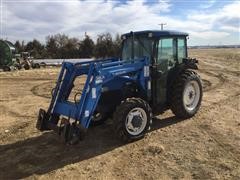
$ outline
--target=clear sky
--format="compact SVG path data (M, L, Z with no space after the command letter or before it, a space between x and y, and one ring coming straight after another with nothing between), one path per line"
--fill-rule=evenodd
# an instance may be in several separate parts
M64 33L72 37L82 38L85 32L95 40L99 33L109 32L113 34L118 33L122 33L131 31L152 29L156 30L161 28L158 24L163 23L167 23L165 29L184 31L190 33L189 45L205 45L240 44L240 0L148 0L111 0L113 1L105 0L1 0L1 6L0 11L1 19L1 38L11 40L9 41L21 40L28 41L34 38L44 42L47 35L60 33Z

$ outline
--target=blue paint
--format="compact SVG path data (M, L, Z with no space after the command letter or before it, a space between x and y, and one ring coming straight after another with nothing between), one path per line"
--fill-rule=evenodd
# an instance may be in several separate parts
M134 82L139 85L145 94L145 96L149 98L151 97L151 93L148 89L148 81L150 81L150 77L146 72L146 67L149 67L150 60L146 57L145 58L134 60L129 61L116 59L110 59L81 62L78 63L64 62L62 66L49 108L48 113L56 114L65 116L79 121L84 128L88 128L91 121L91 118L98 104L103 88L103 87L107 87L111 90L115 90L120 89L125 82ZM87 77L83 90L82 94L79 100L74 103L67 100L71 92L73 83L76 77L80 76L82 75L87 75Z

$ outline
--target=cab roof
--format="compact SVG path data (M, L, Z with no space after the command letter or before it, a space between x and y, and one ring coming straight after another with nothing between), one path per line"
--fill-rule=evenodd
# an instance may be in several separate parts
M133 32L135 36L150 36L155 37L170 36L186 36L184 37L188 36L188 33L176 31L168 30L146 30L142 31L139 31L126 33L121 36L124 37L128 37L132 35Z

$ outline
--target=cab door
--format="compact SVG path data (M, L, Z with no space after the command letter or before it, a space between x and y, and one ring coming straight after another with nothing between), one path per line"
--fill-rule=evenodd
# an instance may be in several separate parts
M155 71L157 75L154 77L153 82L153 103L156 105L164 105L167 99L167 79L169 70L173 68L175 65L177 61L177 55L176 48L177 40L178 39L170 37L172 38L162 38L158 40L157 39L156 48L155 63L154 65Z

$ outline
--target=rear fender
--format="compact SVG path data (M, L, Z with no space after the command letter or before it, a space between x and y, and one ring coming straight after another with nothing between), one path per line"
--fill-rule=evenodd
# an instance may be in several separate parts
M197 63L198 65L198 60L197 60L194 58L184 58L183 61L183 69L193 69L197 70L198 68Z
M173 85L173 83L175 83L176 78L184 71L187 69L199 70L198 69L198 65L197 67L198 62L199 61L194 58L185 58L184 60L183 58L183 63L176 65L176 67L172 68L169 72L167 82L167 103L168 105L169 93L170 92Z

